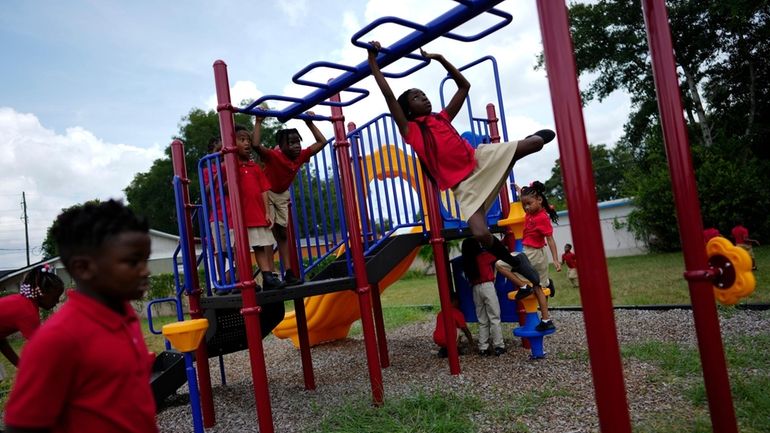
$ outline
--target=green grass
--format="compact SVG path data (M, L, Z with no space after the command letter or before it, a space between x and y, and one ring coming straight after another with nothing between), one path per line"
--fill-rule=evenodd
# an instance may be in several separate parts
M688 431L704 432L711 431L707 410L706 392L703 382L699 354L696 348L684 347L671 343L651 340L643 343L627 345L621 348L622 356L654 364L662 370L663 380L674 382L682 388L684 394L692 404L693 410L686 414L677 414L645 420L637 431L643 432L672 432L681 431L681 425L693 425L693 429ZM770 335L744 336L724 341L725 354L729 370L733 401L742 432L770 432L770 400L766 391L770 388ZM657 381L655 376L651 376L650 381Z
M436 316L437 312L434 307L412 307L395 306L391 307L383 307L383 319L386 331L390 331L408 324L420 322L424 321ZM362 329L360 319L351 326L350 336L357 336L362 334Z
M471 415L483 409L482 403L478 398L448 394L428 394L419 392L412 396L398 399L388 399L381 408L372 407L368 398L358 398L330 411L317 414L324 417L316 428L310 431L316 433L358 433L363 432L380 433L469 433L477 431L471 419Z

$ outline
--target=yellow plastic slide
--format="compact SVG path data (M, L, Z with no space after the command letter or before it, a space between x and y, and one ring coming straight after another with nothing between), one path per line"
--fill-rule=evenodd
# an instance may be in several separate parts
M310 297L304 300L310 345L314 345L345 338L348 334L353 323L360 318L360 311L358 303L358 296L353 290L344 291ZM397 280L408 270L417 254L420 248L416 248L378 283L380 293ZM278 338L290 338L295 346L299 347L295 312L288 312L283 321L272 331Z

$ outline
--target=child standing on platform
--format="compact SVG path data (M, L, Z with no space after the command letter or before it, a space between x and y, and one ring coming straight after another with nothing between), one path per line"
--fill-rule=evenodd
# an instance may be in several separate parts
M277 148L270 149L261 145L261 129L264 118L256 117L252 146L259 156L264 164L264 172L271 186L268 192L268 213L273 221L272 232L278 244L279 255L285 267L284 280L287 286L303 283L289 266L289 248L287 234L289 204L291 197L289 190L301 166L306 163L326 146L327 140L314 123L310 120L305 121L313 136L315 142L307 148L301 149L301 136L295 128L279 130L276 135ZM266 253L272 258L272 245ZM316 114L309 110L306 114L312 116Z
M459 88L441 113L432 113L432 105L424 92L418 89L407 90L396 98L380 69L376 58L381 47L379 42L372 41L368 53L369 66L403 138L413 149L418 156L423 168L441 190L451 189L474 237L487 251L532 282L538 288L540 284L539 276L520 257L512 255L502 242L492 235L487 225L486 214L504 184L515 162L528 155L539 151L547 143L555 139L555 132L546 129L539 131L519 141L483 145L475 149L461 137L450 123L458 113L466 99L471 85L458 69L439 54L433 54L420 50L421 55L429 60L435 60L441 64Z
M0 351L12 365L18 366L19 357L5 338L19 331L24 339L29 340L40 326L40 318L39 309L52 310L58 303L64 290L62 280L53 273L53 268L47 265L36 266L24 276L20 286L19 293L6 296L0 298Z
M244 216L244 222L247 228L249 244L253 250L259 268L262 274L262 289L267 290L276 290L284 287L285 283L279 280L273 273L274 265L271 254L267 254L268 248L272 253L272 247L275 242L271 229L272 223L267 213L268 203L268 193L270 185L263 171L258 164L251 159L252 135L245 127L236 126L236 148L239 161L239 184L241 203Z
M500 316L500 306L495 287L495 274L494 265L497 259L488 252L483 250L474 238L466 238L463 242L461 247L463 267L465 275L471 284L474 305L479 325L478 349L480 355L485 356L490 354L489 347L489 340L491 335L494 355L499 356L506 352L505 346L502 334Z
M463 332L468 342L470 348L473 344L473 339L463 315L459 307L459 299L456 293L450 291L451 306L451 310L447 312L442 310L437 314L436 324L433 335L434 342L439 346L438 357L447 357L447 343L445 329L445 321L444 316L449 313L452 317L452 320L456 328ZM459 343L461 336L457 334L457 342Z
M149 383L154 356L148 353L137 316L129 301L140 299L149 288L149 274L148 262L151 241L146 220L136 217L132 211L117 201L109 201L70 209L59 215L54 225L53 234L62 261L78 287L68 294L68 300L40 329L24 348L16 380L5 409L5 422L8 433L39 431L91 433L103 432L126 433L154 433L158 431L155 419L155 403Z
M558 222L558 216L555 210L551 208L544 194L545 188L541 182L535 181L531 186L522 188L520 195L525 215L525 224L522 243L524 247L524 252L535 270L537 271L541 284L548 283L547 285L551 291L551 296L554 296L555 288L553 282L548 275L549 260L546 250L546 244L550 252L557 272L561 271L561 265L559 261L555 242L553 238L553 228L551 222ZM555 328L547 312L547 300L540 286L518 290L516 299L522 299L534 293L541 308L542 316L541 322L537 325L536 330L543 331ZM507 264L498 262L498 269Z
M566 243L564 248L564 252L562 255L561 263L566 265L568 268L568 278L574 287L579 287L579 283L576 265L577 262L575 253L572 250L572 244Z

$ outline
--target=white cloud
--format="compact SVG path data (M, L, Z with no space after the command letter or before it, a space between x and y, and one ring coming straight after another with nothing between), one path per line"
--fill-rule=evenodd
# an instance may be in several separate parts
M66 129L65 134L59 134L43 126L34 114L20 113L9 107L0 107L0 151L5 157L0 160L0 167L4 180L0 189L0 222L5 231L0 232L0 243L9 249L24 247L23 223L18 219L20 212L9 212L4 210L18 208L22 191L26 192L30 225L30 242L33 247L40 244L45 235L45 231L62 208L93 199L124 198L123 190L138 172L147 170L155 159L162 157L163 153L161 147L143 148L125 144L116 144L104 142L89 131L77 126ZM23 254L0 256L0 269L24 265ZM33 262L41 257L32 257Z
M306 17L308 13L308 0L282 0L275 3L288 19L288 23L292 26L298 26L302 21L302 19Z
M239 107L244 100L255 100L263 96L265 94L258 89L255 83L251 81L236 81L236 83L230 87L230 96L232 104ZM207 109L216 109L217 105L217 97L215 92L209 96L205 102Z

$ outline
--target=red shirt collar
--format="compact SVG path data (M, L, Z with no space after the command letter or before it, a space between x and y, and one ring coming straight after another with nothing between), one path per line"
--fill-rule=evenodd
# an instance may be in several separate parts
M110 330L116 330L121 329L126 324L138 321L135 311L128 301L123 303L124 313L119 314L102 303L76 290L68 291L68 303L72 303L71 306L80 310L85 313L84 316L88 318Z

